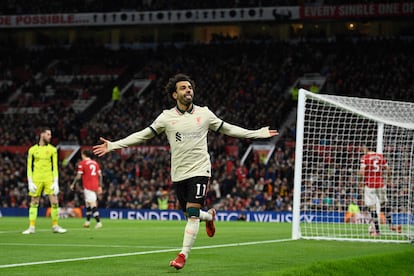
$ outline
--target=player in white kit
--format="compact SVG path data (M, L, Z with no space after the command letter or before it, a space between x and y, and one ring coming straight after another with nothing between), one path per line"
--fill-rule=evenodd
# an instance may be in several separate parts
M175 107L164 111L157 117L149 127L134 133L122 139L112 142L103 138L99 139L104 143L93 146L93 150L96 155L101 156L113 150L124 148L142 143L164 132L167 136L171 150L171 178L175 187L180 206L187 217L187 223L185 228L182 249L175 259L170 262L170 266L180 269L184 267L190 251L194 243L199 230L200 220L206 221L206 232L209 237L214 236L215 232L214 220L216 211L212 209L205 211L201 210L204 202L211 172L211 164L207 146L207 135L209 130L222 133L229 136L240 138L269 138L278 134L278 130L270 130L268 126L255 130L248 130L225 122L219 118L207 107L198 106L193 103L195 85L193 80L185 74L178 74L169 79L166 89L169 95L176 103Z

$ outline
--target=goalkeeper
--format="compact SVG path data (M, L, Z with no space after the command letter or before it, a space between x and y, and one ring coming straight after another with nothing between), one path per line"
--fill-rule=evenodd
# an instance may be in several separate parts
M36 221L38 214L39 201L42 194L48 195L51 206L52 230L55 233L65 233L66 230L58 225L58 199L57 194L59 193L58 174L58 168L57 151L56 147L50 144L52 136L50 128L45 127L40 129L40 136L38 144L36 144L29 148L27 159L27 174L29 194L31 197L29 212L29 228L21 233L26 234L34 234Z
M211 173L211 166L207 143L207 135L209 130L240 138L268 138L278 134L277 130L270 130L266 127L256 130L249 130L226 123L220 119L206 107L197 106L193 103L195 84L187 75L179 74L170 79L166 87L166 91L171 99L176 103L175 107L162 112L150 126L123 139L113 142L101 138L102 144L94 146L94 153L101 156L113 150L124 148L141 143L165 132L171 148L171 176L181 208L187 217L183 240L182 249L176 258L170 262L170 266L179 269L183 268L199 231L200 220L206 221L206 232L209 237L214 236L215 232L214 220L215 216L215 210L211 208L208 212L200 210L204 203Z

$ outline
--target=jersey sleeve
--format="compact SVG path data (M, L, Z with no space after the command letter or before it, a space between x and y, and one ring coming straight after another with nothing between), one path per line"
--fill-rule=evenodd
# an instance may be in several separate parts
M150 139L155 136L153 130L149 127L146 128L140 131L134 133L130 135L125 138L112 142L108 142L108 151L116 150L117 149L124 148L142 143Z
M165 131L166 119L167 115L166 114L167 110L164 110L154 121L150 126L150 129L153 131L154 135L158 135Z
M77 174L83 174L83 162L82 161L78 163L77 170Z
M250 138L254 139L263 138L269 138L270 136L269 127L263 127L259 129L255 130L250 130L243 128L224 122L220 130L220 132L229 136L235 137L238 138Z
M255 139L260 138L269 138L270 136L269 127L265 127L255 130L250 130L225 122L219 118L211 111L207 108L210 113L210 128L214 131L219 132L232 137L241 138L251 138Z
M114 142L108 142L108 151L110 151L135 145L140 144L148 140L161 133L165 130L165 111L159 115L150 126L140 131L134 133L130 135L125 138L118 140Z
M219 130L219 132L232 137L241 138L250 138L254 139L263 138L269 138L270 136L269 127L263 127L259 129L255 130L251 130L240 127L223 121Z
M58 162L58 155L57 150L54 146L53 148L52 159L53 164L52 162L53 168L53 175L54 179L57 179L59 175Z
M204 108L207 110L209 118L209 129L213 130L211 131L219 132L222 127L224 122L219 118L207 107Z
M27 177L28 179L32 179L33 173L32 169L33 167L33 149L32 147L28 150L27 163Z

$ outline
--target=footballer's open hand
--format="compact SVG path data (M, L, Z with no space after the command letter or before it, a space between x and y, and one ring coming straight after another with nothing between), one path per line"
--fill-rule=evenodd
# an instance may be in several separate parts
M104 143L97 145L93 146L93 153L98 156L102 156L106 154L108 151L108 144L110 141L105 139L101 137L100 140Z
M272 137L280 134L279 133L277 130L269 130L269 134L271 138Z

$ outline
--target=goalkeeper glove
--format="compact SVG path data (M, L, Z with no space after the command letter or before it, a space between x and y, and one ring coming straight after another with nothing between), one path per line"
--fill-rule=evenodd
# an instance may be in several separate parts
M28 179L28 184L29 192L34 193L36 192L37 188L37 187L32 180L33 179Z
M55 178L53 184L53 186L52 186L54 194L57 195L59 193L59 189L58 178Z

